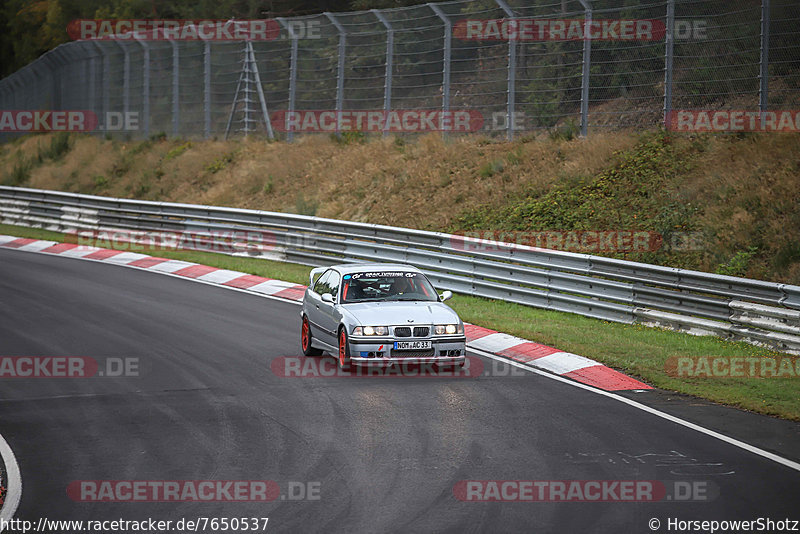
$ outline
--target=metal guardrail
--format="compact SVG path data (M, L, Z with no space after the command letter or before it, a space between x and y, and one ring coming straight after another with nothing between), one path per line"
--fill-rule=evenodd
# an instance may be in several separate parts
M0 186L0 219L3 223L39 227L62 231L95 230L122 230L138 232L182 232L203 237L209 243L225 241L230 232L253 237L249 254L316 266L345 262L387 261L414 264L423 270L437 287L461 293L618 322L659 326L761 344L784 351L800 353L800 286L760 281L574 253L487 241L456 235L291 214L209 206L110 198L62 192Z

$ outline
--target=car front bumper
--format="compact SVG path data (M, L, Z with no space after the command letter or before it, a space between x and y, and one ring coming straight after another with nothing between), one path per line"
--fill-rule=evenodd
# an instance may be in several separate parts
M396 339L389 337L374 338L370 337L353 337L349 340L351 356L350 360L351 364L365 366L383 366L397 364L423 364L432 363L442 365L460 365L464 363L466 358L466 339L463 335L437 338L404 338ZM432 349L402 351L393 349L395 341L431 341Z

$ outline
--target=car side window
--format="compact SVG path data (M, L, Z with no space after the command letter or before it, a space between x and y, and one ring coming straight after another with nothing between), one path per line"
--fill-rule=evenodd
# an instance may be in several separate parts
M324 294L329 292L327 283L329 278L334 271L328 270L323 273L317 280L314 286L313 291L320 295Z
M328 292L332 295L335 301L339 290L341 279L339 273L331 270L331 274L327 281L328 288Z

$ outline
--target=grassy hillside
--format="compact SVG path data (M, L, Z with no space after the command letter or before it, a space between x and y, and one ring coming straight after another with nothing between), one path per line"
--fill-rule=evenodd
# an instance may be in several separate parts
M89 136L36 135L0 147L0 183L114 196L256 208L452 232L482 230L538 231L543 230L646 230L661 233L667 241L673 232L695 232L697 250L679 251L663 248L653 252L616 254L622 258L777 281L800 284L800 135L671 136L660 131L639 135L623 133L596 134L587 140L569 139L570 135L548 135L521 139L512 143L478 137L443 139L437 135L415 138L363 139L352 137L343 142L320 136L307 136L292 144L266 142L261 140L209 141L168 140L162 137L136 142L111 141Z

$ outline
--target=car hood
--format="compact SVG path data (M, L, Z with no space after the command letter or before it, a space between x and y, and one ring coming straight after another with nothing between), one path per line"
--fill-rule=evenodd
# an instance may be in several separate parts
M432 302L418 301L412 302L406 301L404 302L371 302L347 304L342 305L342 309L353 317L359 324L377 326L428 324L457 324L459 320L457 314L446 305L440 302Z

